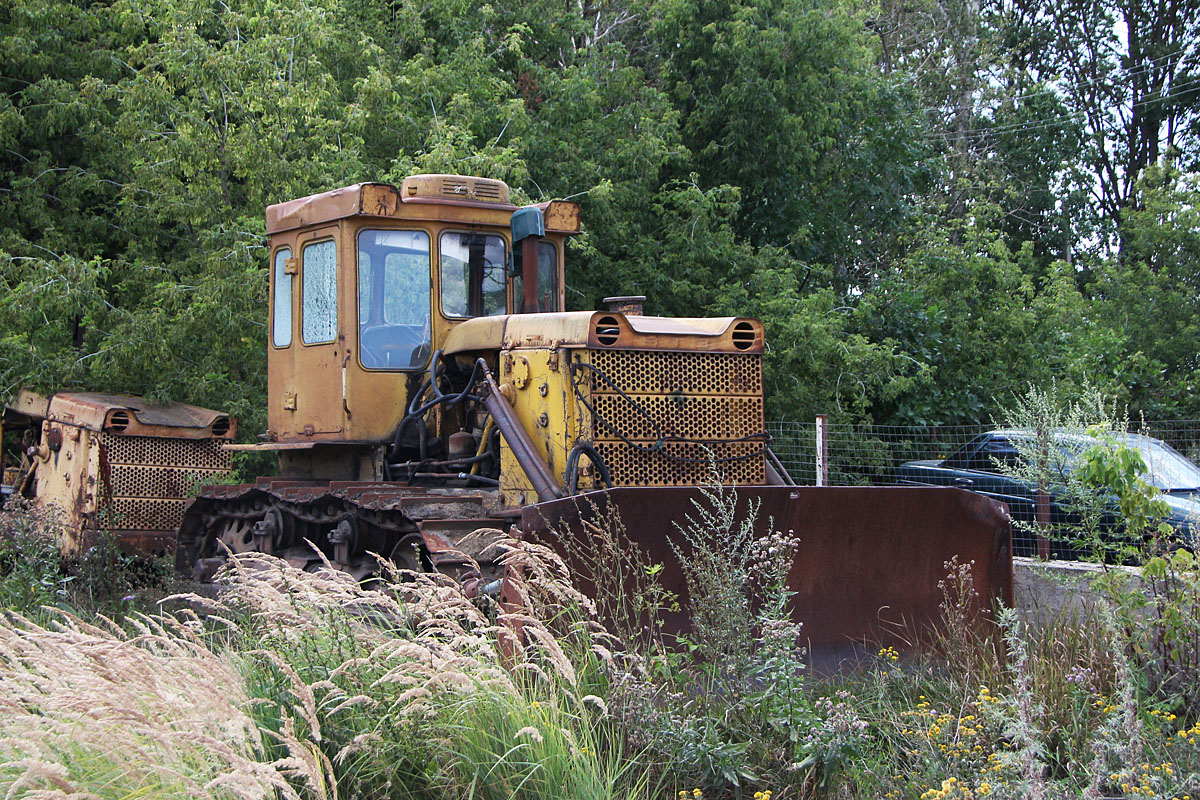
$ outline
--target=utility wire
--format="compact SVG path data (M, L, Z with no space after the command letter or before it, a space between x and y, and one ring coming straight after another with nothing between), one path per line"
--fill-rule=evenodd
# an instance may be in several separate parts
M971 128L960 131L928 131L923 134L923 138L947 140L973 136L982 137L992 134L1029 131L1054 127L1082 119L1087 116L1087 112L1082 111L1061 116L1049 118L1040 118L990 127ZM1182 82L1174 88L1178 91L1185 91L1196 85L1200 85L1200 75Z
M1151 72L1155 67L1151 66L1156 62L1165 60L1181 54L1187 54L1195 48L1187 46L1150 60L1146 65L1122 73L1124 77L1134 77ZM980 104L955 104L957 105L931 107L924 109L926 112L967 110L982 107L998 109L1004 106L1000 105L993 107ZM1048 84L1046 89L1013 96L1002 101L1006 103L1041 96L1055 89ZM1091 80L1071 85L1077 89L1094 86L1106 82L1102 79Z

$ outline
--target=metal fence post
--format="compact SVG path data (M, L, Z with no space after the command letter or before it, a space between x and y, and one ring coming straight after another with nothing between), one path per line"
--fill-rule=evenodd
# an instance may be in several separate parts
M1037 464L1038 484L1036 491L1036 517L1038 525L1037 544L1038 556L1044 560L1049 559L1051 555L1051 547L1048 533L1051 521L1050 506L1050 498L1046 485L1050 439L1048 433L1042 429L1038 429L1036 433L1038 465Z
M815 430L816 444L815 451L816 473L815 478L817 486L829 486L829 475L827 453L828 421L826 414L818 414L816 418Z

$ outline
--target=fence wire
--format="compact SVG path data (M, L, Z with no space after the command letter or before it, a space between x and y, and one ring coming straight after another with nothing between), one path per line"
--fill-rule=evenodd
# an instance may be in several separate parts
M967 444L975 437L995 428L989 425L919 426L847 425L827 424L826 429L826 460L828 467L829 485L894 485L895 468L908 461L945 459ZM773 439L770 446L798 485L815 485L817 481L817 426L815 422L770 421L766 426ZM1200 463L1200 420L1131 421L1129 430L1163 440L1195 463Z

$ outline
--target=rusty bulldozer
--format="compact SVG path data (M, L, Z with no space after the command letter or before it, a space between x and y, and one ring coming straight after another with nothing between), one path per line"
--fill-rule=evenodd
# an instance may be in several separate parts
M617 508L633 541L665 567L665 587L685 596L683 577L671 567L671 521L685 514L713 474L802 542L789 578L795 613L817 651L839 652L865 639L888 642L935 619L945 561L971 562L981 605L1011 600L1010 528L1004 506L958 489L796 487L771 451L764 420L762 323L750 318L666 318L643 315L640 297L610 298L604 311L564 311L564 255L567 238L580 231L579 205L561 200L516 208L502 181L455 175L414 175L398 186L369 182L270 206L266 212L270 262L268 431L258 444L225 444L219 451L269 451L278 457L279 472L248 485L204 485L182 515L157 529L173 541L178 570L204 580L230 552L263 551L305 567L327 562L363 580L377 569L375 553L413 570L433 570L490 587L503 583L499 568L486 559L487 537L470 534L514 528L552 542L595 514ZM94 439L98 474L116 468L112 409L98 424L43 415L41 447L58 425ZM219 441L234 432L229 419L179 433L175 442ZM172 434L156 428L151 436L170 442Z

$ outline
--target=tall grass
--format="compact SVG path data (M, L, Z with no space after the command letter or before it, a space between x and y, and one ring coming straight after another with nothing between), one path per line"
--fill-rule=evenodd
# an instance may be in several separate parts
M128 630L104 623L90 624L61 612L45 627L14 614L0 621L0 712L4 719L0 750L0 790L8 797L86 796L104 798L158 797L271 798L328 797L330 787L307 745L285 726L269 740L254 721L251 700L234 665L210 650L191 628L171 618L156 620L143 616L130 618Z
M224 587L218 599L184 595L172 600L185 608L176 614L130 615L121 625L100 617L92 624L62 611L44 610L41 624L11 612L0 628L0 708L6 715L0 751L0 790L14 797L41 793L104 797L219 797L640 798L654 794L645 769L626 752L606 706L611 638L593 621L591 604L566 581L566 567L550 550L513 539L503 546L509 589L521 603L503 606L486 598L468 598L457 584L441 576L389 573L368 590L337 570L302 571L270 556L251 554L231 558L219 578Z
M208 612L233 621L227 646L240 657L250 681L278 718L262 718L268 728L288 721L319 748L343 794L368 797L613 798L646 796L647 779L634 760L625 757L608 716L602 654L587 619L588 602L565 581L565 566L546 548L512 539L504 555L511 590L523 600L519 608L466 597L457 584L437 575L406 574L402 583L381 582L368 591L335 569L306 573L269 556L247 555L234 559L220 577L229 588Z
M786 569L795 553L795 537L740 513L729 493L715 488L672 538L690 592L709 600L691 619L697 634L677 639L633 627L649 606L670 601L653 584L656 567L631 558L624 568L640 580L642 599L626 606L625 637L615 636L600 625L598 603L576 590L568 564L546 547L515 539L499 541L495 555L506 565L504 601L467 596L458 584L441 576L396 572L387 564L369 589L333 568L305 572L271 556L246 554L229 559L218 598L176 597L174 611L86 617L68 611L61 570L9 559L0 584L31 583L40 604L16 591L0 626L0 793L7 797L450 798L676 798L681 790L694 798L860 798L939 800L991 797L1200 797L1200 720L1196 715L1196 560L1184 552L1149 562L1140 590L1106 577L1095 613L1030 628L1010 612L979 618L969 565L947 562L938 648L903 655L888 647L852 673L826 680L807 676L797 628L787 615ZM43 523L27 520L4 541L41 533ZM611 594L599 607L622 608Z

